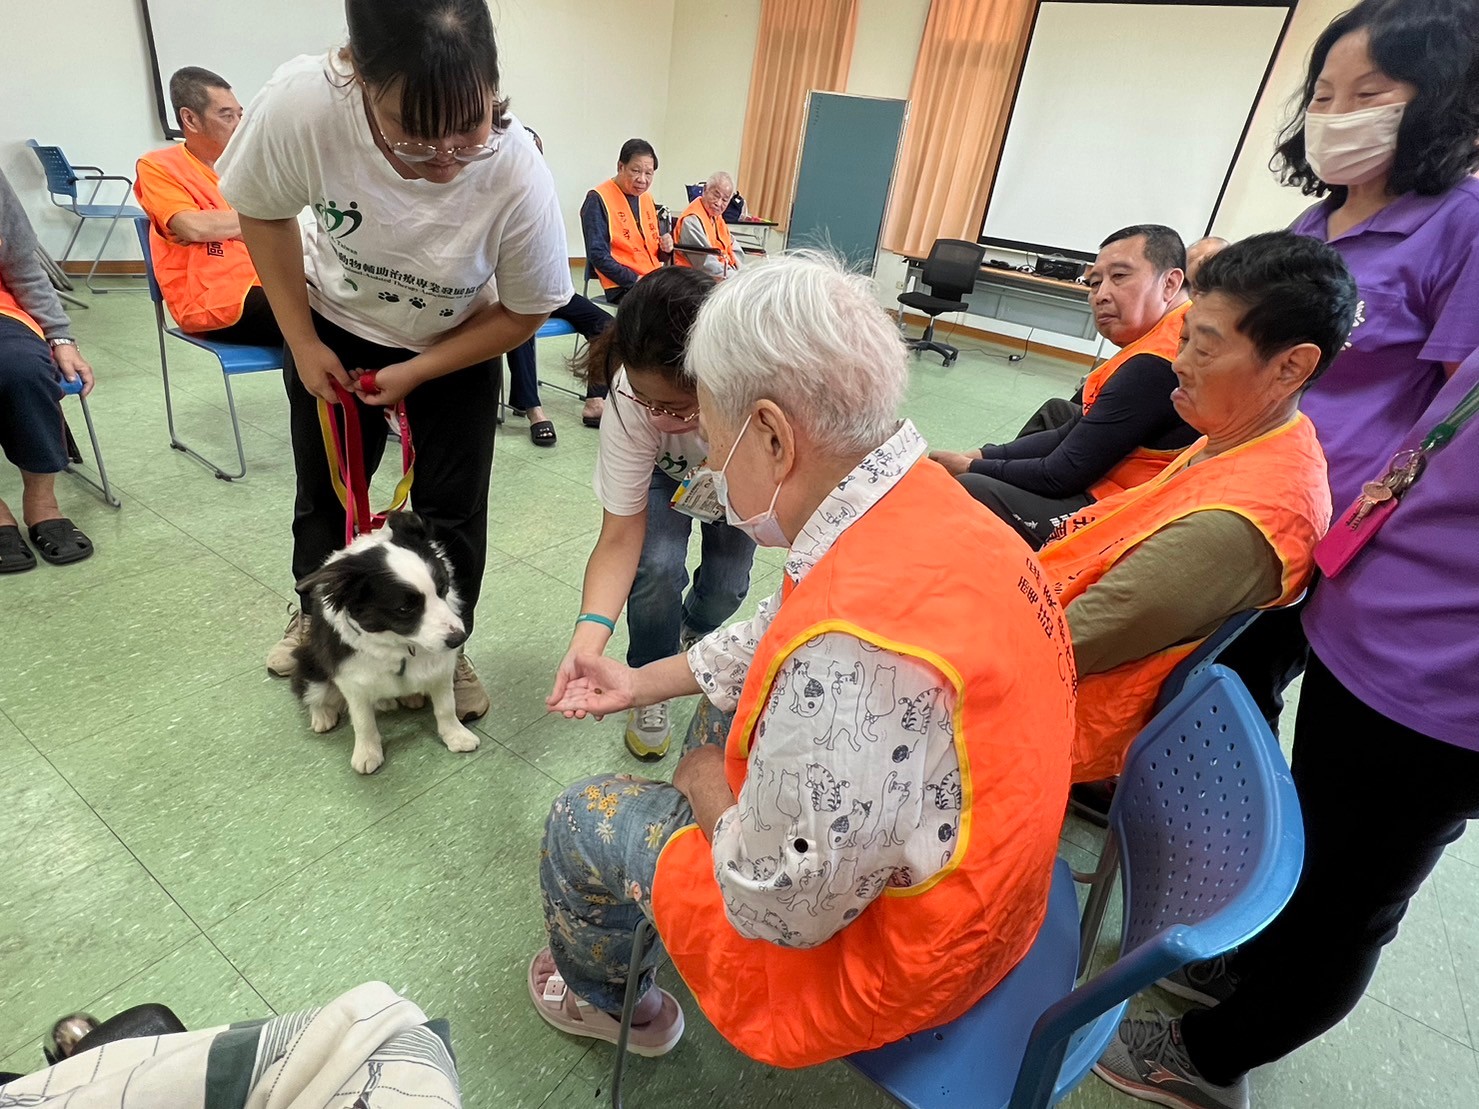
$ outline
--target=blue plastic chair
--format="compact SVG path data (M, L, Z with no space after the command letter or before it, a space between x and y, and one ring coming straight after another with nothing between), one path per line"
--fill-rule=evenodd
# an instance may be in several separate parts
M565 320L548 318L537 330L532 338L536 340L558 337L575 334L575 328ZM537 379L538 386L542 389L553 389L579 398L583 395L561 384L548 382L542 379ZM500 393L498 424L504 423L510 407L506 402L509 392L506 388Z
M1174 700L1192 679L1214 664L1231 643L1255 621L1262 610L1249 609L1229 617L1189 655L1179 663L1163 681L1154 706L1154 712L1159 713Z
M78 221L59 260L63 263L67 260L84 224L91 219L106 219L108 227L84 282L93 293L102 294L110 290L94 286L92 282L119 219L144 217L145 212L125 202L131 195L133 181L126 176L105 174L101 168L94 166L72 166L59 146L42 146L33 138L26 141L41 163L53 204L77 217ZM122 200L113 204L95 203L103 182L121 182L125 186ZM94 183L87 202L79 202L78 181ZM78 170L90 171L87 175L79 177Z
M1114 876L1121 872L1124 928L1117 961L1075 990L1073 985L1081 969L1078 917L1070 872L1061 859L1055 867L1047 917L1027 957L972 1010L951 1024L848 1059L856 1069L910 1109L955 1109L961 1105L1037 1109L1060 1101L1083 1079L1107 1046L1134 995L1187 964L1229 952L1261 932L1291 898L1301 869L1304 845L1297 794L1277 742L1235 674L1223 667L1211 666L1197 674L1133 744L1110 813L1110 830L1099 872L1102 878L1085 909L1101 920ZM626 1052L618 1050L613 1080L612 1104L621 1109L620 1082ZM639 949L651 933L645 918L637 931ZM629 989L621 1042L635 997ZM629 981L635 981L640 959L635 948Z
M1027 1109L1056 1103L1082 1079L1107 1045L1133 996L1186 964L1224 954L1260 933L1291 898L1301 870L1304 842L1296 791L1279 746L1236 675L1218 665L1194 675L1170 706L1144 730L1132 748L1113 803L1100 876L1123 875L1124 927L1118 960L1076 990L1065 990L1045 1008L1016 979L1044 945L1052 945L1052 990L1081 967L1071 918L1063 912L1065 867L1060 863L1045 928L1027 959L972 1012L950 1025L850 1060L903 1104L919 1109L967 1104ZM1102 913L1112 881L1105 880L1085 911ZM1029 1039L1012 1026L1036 1019Z
M134 221L144 260L149 292L154 307L166 404L167 422L171 447L194 459L213 471L218 479L230 481L245 477L247 470L240 427L232 386L232 376L281 369L283 365L283 352L281 348L217 342L166 325L162 293L157 281L152 263L149 218L141 216ZM238 471L230 473L183 442L176 434L166 344L166 334L211 353L220 363L237 454Z
M115 509L121 507L121 502L112 491L87 399L83 394L84 384L80 378L75 381L60 380L59 385L63 397L74 396L78 398L86 425L99 478L95 480L75 467L81 461L80 454L71 454L67 472L98 492L106 503Z

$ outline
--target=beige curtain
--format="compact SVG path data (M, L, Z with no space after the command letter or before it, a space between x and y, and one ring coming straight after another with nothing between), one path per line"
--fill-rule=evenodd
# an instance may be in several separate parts
M887 250L923 257L937 237L975 240L998 162L1034 8L1033 0L932 0L911 87L908 129L883 243Z
M763 0L748 100L740 160L741 188L751 213L785 223L789 216L807 91L814 89L837 92L845 87L852 55L859 0Z

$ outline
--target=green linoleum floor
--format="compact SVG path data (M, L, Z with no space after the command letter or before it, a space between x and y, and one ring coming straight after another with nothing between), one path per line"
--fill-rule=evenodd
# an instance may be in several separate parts
M597 435L579 425L579 401L545 391L561 440L553 450L535 449L519 419L499 439L492 490L488 579L470 651L494 697L480 752L455 756L436 740L428 713L383 717L388 763L371 779L349 770L347 733L314 736L284 683L268 678L261 664L292 600L288 537L293 481L281 377L266 373L236 380L250 476L230 485L168 448L151 308L143 293L121 291L93 297L73 322L100 381L92 402L110 475L125 506L115 513L71 478L58 482L63 506L97 544L91 562L0 579L0 966L0 1070L30 1070L41 1062L39 1039L55 1017L80 1007L105 1015L147 999L170 1004L192 1028L304 1007L367 979L383 979L452 1024L468 1106L595 1106L604 1100L611 1052L559 1036L535 1018L524 995L523 965L541 942L535 857L546 805L563 783L603 770L645 771L623 751L618 726L546 717L541 704L578 603L580 575L600 520L589 486ZM1364 1002L1347 1022L1294 1056L1255 1075L1256 1104L1282 1107L1479 1106L1479 842L1472 836L1454 846L1417 899ZM689 1034L667 1059L632 1061L629 1101L639 1105L874 1107L888 1102L842 1065L785 1073L747 1062L721 1041L689 1001ZM1009 435L1044 397L1071 393L1079 371L1036 356L1010 366L1003 354L967 348L952 368L917 361L907 411L934 445L961 448ZM229 458L232 447L220 377L208 356L172 342L179 433L209 455ZM761 551L747 610L779 584L780 557ZM1078 1107L1133 1104L1090 1077L1067 1104ZM542 343L543 377L563 382L568 339ZM1076 822L1065 831L1064 850L1081 864L1098 841ZM0 465L0 497L19 507L19 476Z

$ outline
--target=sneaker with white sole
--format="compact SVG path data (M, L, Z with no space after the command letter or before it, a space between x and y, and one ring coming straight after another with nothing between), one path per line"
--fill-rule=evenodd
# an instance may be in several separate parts
M1221 1086L1211 1083L1199 1073L1190 1059L1181 1036L1180 1022L1158 1013L1153 1019L1124 1019L1110 1045L1093 1068L1096 1074L1114 1088L1139 1099L1175 1109L1250 1109L1249 1083L1246 1075L1231 1085Z
M545 948L529 963L527 983L530 997L540 1017L553 1027L568 1034L600 1040L613 1044L617 1043L620 1027L619 1018L594 1007L570 991L555 966L549 949ZM661 1008L653 1019L631 1027L627 1044L628 1052L646 1057L658 1057L670 1051L681 1038L685 1025L682 1009L672 995L654 984L649 988L657 991L661 998Z
M464 723L482 717L489 711L491 704L490 697L465 653L459 656L454 678L454 688L455 708L458 719Z
M1214 1007L1232 995L1237 985L1237 977L1229 967L1228 956L1224 955L1210 960L1191 964L1157 982L1157 986L1174 995L1207 1007Z
M311 617L296 606L290 609L292 615L281 640L270 649L266 657L266 669L276 677L291 677L296 671L297 665L294 653L297 647L307 640L311 624Z
M653 705L633 709L629 712L625 736L626 748L637 758L647 761L658 760L665 756L671 744L672 734L668 702L660 702Z

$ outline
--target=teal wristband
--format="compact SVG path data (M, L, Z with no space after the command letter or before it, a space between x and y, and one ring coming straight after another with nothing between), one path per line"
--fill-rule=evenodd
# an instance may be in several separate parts
M582 613L577 617L576 624L586 622L598 624L605 627L608 631L615 632L616 628L615 622L611 619L601 615L593 613Z

